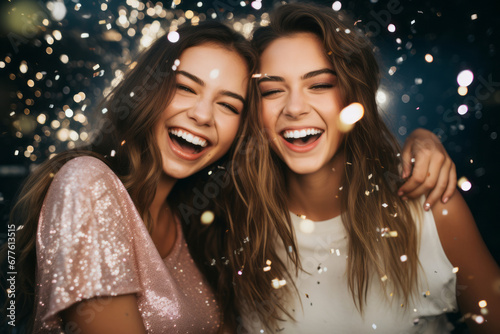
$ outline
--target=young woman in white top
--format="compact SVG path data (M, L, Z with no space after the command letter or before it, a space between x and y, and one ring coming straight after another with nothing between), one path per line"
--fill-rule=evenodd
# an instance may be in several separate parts
M287 333L369 333L447 333L450 329L444 313L459 309L473 333L500 333L500 299L499 290L500 270L481 239L469 209L461 196L457 194L445 203L439 202L429 211L423 200L406 201L398 196L393 180L400 166L397 142L384 124L378 112L375 97L379 81L378 67L369 43L356 31L356 27L330 9L302 4L289 4L278 8L273 14L270 26L261 28L254 33L253 42L260 55L260 70L254 81L261 94L261 121L270 141L276 173L273 181L283 193L282 210L290 212L298 249L299 259L287 256L292 249L278 242L277 251L288 261L290 277L276 277L275 285L282 290L286 311L280 314L287 321L278 321L272 314L265 320L270 328L255 326L258 317L247 317L246 327L264 331L277 330ZM343 122L340 114L358 118L362 105L365 114L353 127ZM293 272L301 263L303 271Z

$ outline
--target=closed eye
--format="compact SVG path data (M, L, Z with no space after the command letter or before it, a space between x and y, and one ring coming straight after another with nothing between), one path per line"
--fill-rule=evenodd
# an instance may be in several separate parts
M334 85L325 83L323 84L319 84L311 86L310 90L311 89L316 90L324 89L328 89L334 87L332 86Z
M237 108L236 108L230 104L223 102L219 102L221 103L217 103L227 109L235 114L239 115L240 113Z
M261 91L261 96L264 97L270 96L274 94L280 93L282 91L278 89L273 89L275 90L270 90L262 92Z
M177 84L177 89L181 90L194 94L196 94L196 92L192 89L187 86L179 84Z

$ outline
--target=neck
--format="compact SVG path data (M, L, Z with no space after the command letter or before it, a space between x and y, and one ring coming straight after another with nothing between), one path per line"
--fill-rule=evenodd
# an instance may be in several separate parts
M341 212L339 189L341 186L342 175L345 167L345 160L343 152L339 152L332 160L331 162L315 173L309 174L297 174L288 170L287 177L288 206L290 211L296 214L303 215L314 221L323 221L338 216Z
M166 202L168 196L175 184L177 180L170 177L163 173L158 184L154 198L149 210L155 226L157 225L160 219L159 218L162 214L162 209L167 205Z
M153 228L151 237L161 257L164 258L168 256L172 250L178 233L174 216L167 204L167 198L176 182L176 179L171 178L165 174L162 174L157 187L154 199L149 209L153 222Z

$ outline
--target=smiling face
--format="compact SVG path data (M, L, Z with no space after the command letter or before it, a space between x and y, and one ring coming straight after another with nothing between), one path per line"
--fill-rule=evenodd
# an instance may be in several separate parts
M242 57L235 52L214 44L204 44L186 49L182 54L176 72L176 91L171 102L163 112L155 130L155 136L161 153L164 172L171 177L177 179L185 178L197 172L222 157L229 149L237 133L239 126L246 96L248 76L248 69Z
M337 83L337 79L331 63L327 58L321 42L317 36L311 33L297 33L290 36L279 38L272 42L262 53L260 71L263 75L259 82L259 87L262 97L262 119L274 150L294 173L301 174L311 174L325 168L330 168L334 156L338 149L342 139L342 135L337 126L338 116L343 106L340 90Z

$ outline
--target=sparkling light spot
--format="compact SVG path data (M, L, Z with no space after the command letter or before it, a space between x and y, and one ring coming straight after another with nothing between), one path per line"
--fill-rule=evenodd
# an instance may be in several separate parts
M62 33L58 30L54 30L52 33L55 39L57 40L61 40L62 38Z
M339 11L342 7L342 3L339 1L335 1L332 5L332 9L335 11Z
M459 179L458 182L457 181L459 187L464 191L469 191L472 187L472 186L469 180L464 176Z
M408 258L407 259L407 255L402 255L400 258L401 262L406 262Z
M396 28L394 24L389 24L388 27L388 31L392 33L396 31Z
M472 14L471 16L471 20L476 20L478 17L478 15L476 14Z
M465 115L468 111L468 106L466 105L460 105L457 110L458 114L463 115Z
M473 317L474 321L476 321L476 323L481 324L484 322L484 317L480 315Z
M174 31L173 31L169 32L169 33L167 37L170 42L175 43L179 40L180 37L178 32Z
M251 5L254 9L259 10L262 8L262 2L258 0L256 0L252 2Z
M457 91L460 96L464 96L467 95L468 91L468 88L463 86L460 86Z
M44 124L46 121L46 115L44 114L40 114L39 116L38 114L37 120L39 124Z
M432 63L433 61L433 56L430 54L426 54L425 57L425 61L429 63Z
M353 127L355 123L362 119L364 115L364 107L359 103L352 103L346 107L340 112L339 119L339 130L345 132L350 131Z
M464 70L459 73L457 77L457 81L460 87L461 86L466 87L470 85L473 81L474 77L473 72L469 70Z
M200 218L201 223L205 225L207 225L211 224L214 220L215 216L213 212L208 210L204 212L203 213Z
M300 231L306 234L309 234L313 232L315 228L315 226L314 222L308 219L302 219L299 225Z
M60 0L59 1L49 2L47 3L47 7L51 12L53 19L57 21L61 21L65 16L67 12L66 5L65 7L64 1Z
M24 61L22 61L19 67L20 72L23 73L27 73L28 69L27 63Z
M209 77L212 79L216 79L219 75L220 72L219 69L214 69L210 72Z
M487 306L487 304L486 300L481 300L481 302L480 300L478 304L479 306L479 307L483 308Z
M452 269L452 273L457 273L459 271L459 267L455 267Z

